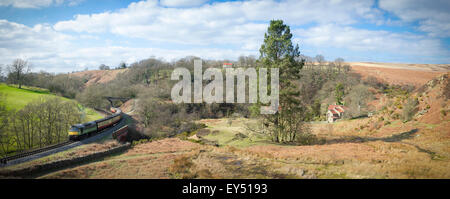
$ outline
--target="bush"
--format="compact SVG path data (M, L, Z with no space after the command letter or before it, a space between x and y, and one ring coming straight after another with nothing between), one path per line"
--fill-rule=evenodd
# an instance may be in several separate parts
M308 133L304 133L306 134L302 134L297 137L296 144L301 145L309 145L320 144L324 144L325 142L325 140L323 139L319 139L316 135Z
M442 116L446 116L447 115L447 111L445 109L441 109L441 111L440 112Z
M400 119L400 114L398 113L394 113L391 117L396 120L396 119Z
M194 164L189 156L180 156L175 159L173 164L169 167L169 171L177 178L187 179L191 179L196 177L196 174L191 172L191 167L195 166L194 165Z
M417 99L408 99L407 103L405 105L403 112L403 117L404 121L410 121L414 115L417 111L418 110L417 107L418 103Z

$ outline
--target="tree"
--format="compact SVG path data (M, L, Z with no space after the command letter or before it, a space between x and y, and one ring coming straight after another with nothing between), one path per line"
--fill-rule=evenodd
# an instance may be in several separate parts
M264 42L260 49L260 56L257 67L270 68L279 68L279 104L282 109L274 114L263 115L264 122L270 129L270 131L273 141L278 142L288 142L295 141L302 132L303 128L303 121L305 109L298 98L299 94L298 88L294 82L300 78L300 71L304 64L303 60L298 58L300 57L300 53L298 45L294 47L291 40L292 36L289 26L285 25L282 20L272 20L268 29L264 37ZM262 104L258 104L255 106L259 106Z
M101 64L99 67L100 70L109 70L110 69L109 66L104 65L106 64Z
M343 104L344 88L344 87L342 83L338 83L336 86L335 91L335 96L337 105L341 105Z
M7 132L8 123L8 119L9 115L7 109L6 111L6 106L5 101L6 103L6 98L5 94L1 93L0 94L0 144L2 148L3 154L7 155L6 154L10 145L11 139Z
M9 121L10 129L12 134L7 137L10 138L13 136L17 150L25 150L61 142L62 141L67 139L67 132L71 124L76 124L81 122L81 113L78 108L78 103L71 101L65 101L56 97L48 97L44 98L41 98L34 100L18 111L10 113Z
M319 117L320 115L321 104L320 104L319 100L315 100L314 103L311 108L313 110L311 110L313 118L314 117Z
M338 71L340 74L342 67L343 69L344 59L339 57L340 58L336 58L334 62L335 62L335 65L338 69Z
M315 57L315 61L319 63L319 64L323 64L325 61L325 60L324 56L319 54L320 55L316 55Z
M320 70L321 69L322 69L325 62L325 60L324 56L319 54L320 55L316 55L315 57L315 61L318 62Z
M417 105L419 104L418 100L416 97L415 99L409 98L403 109L403 117L404 121L409 121L413 118L414 114L418 111Z
M17 59L13 61L12 65L9 65L8 68L9 73L8 75L8 79L10 79L14 84L18 84L19 89L20 89L25 79L25 75L30 72L30 66L27 61L21 59Z
M119 69L120 68L122 69L127 68L127 66L125 62L121 62L119 65Z
M3 78L3 74L2 67L0 64L0 82L2 82Z
M367 103L374 98L368 87L362 84L358 84L358 85L352 87L351 89L344 99L345 103L345 105L349 108L346 112L344 116L348 118L361 116L365 112L367 111Z

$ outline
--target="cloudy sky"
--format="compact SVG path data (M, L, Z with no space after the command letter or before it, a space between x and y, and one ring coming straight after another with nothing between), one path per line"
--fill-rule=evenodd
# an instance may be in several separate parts
M197 56L207 59L229 59L236 60L239 55L252 55L259 56L259 48L271 19L281 19L290 26L294 36L294 42L299 44L302 53L311 57L321 53L329 61L341 56L347 61L363 61L417 63L450 63L450 0L332 0L328 1L312 0L219 1L197 0L150 0L146 1L116 0L0 0L0 64L8 65L16 58L25 59L32 63L34 71L43 70L54 72L67 72L86 68L95 69L101 64L116 66L122 61L130 63L153 56L169 61L191 55Z

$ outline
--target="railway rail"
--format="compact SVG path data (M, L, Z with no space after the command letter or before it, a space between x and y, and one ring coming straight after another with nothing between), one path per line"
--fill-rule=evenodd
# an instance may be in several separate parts
M67 141L60 143L51 145L36 149L28 151L23 152L15 155L5 157L0 159L0 163L2 164L6 164L9 161L25 157L40 153L47 151L64 146L68 145L76 141L67 140L69 141Z
M23 158L48 151L66 146L76 142L78 142L70 139L66 141L61 143L51 145L40 148L27 151L17 154L10 156L5 157L0 159L0 165L5 165L9 162L13 160L15 160ZM92 135L96 134L100 134L105 131L106 131L115 126L121 121L119 120L120 121L116 122L109 127L105 129L99 130L92 134L91 133L82 135L80 137L92 136ZM107 115L111 115L113 113L104 110L98 109L98 111L101 111L107 114Z

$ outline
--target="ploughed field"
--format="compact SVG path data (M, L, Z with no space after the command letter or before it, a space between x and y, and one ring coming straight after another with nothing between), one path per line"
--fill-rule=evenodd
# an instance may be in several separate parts
M403 64L387 63L355 62L351 62L347 64L349 64L354 72L360 74L364 78L372 76L380 80L390 84L405 85L412 85L418 87L423 85L432 79L439 75L444 74L450 70L450 64Z

